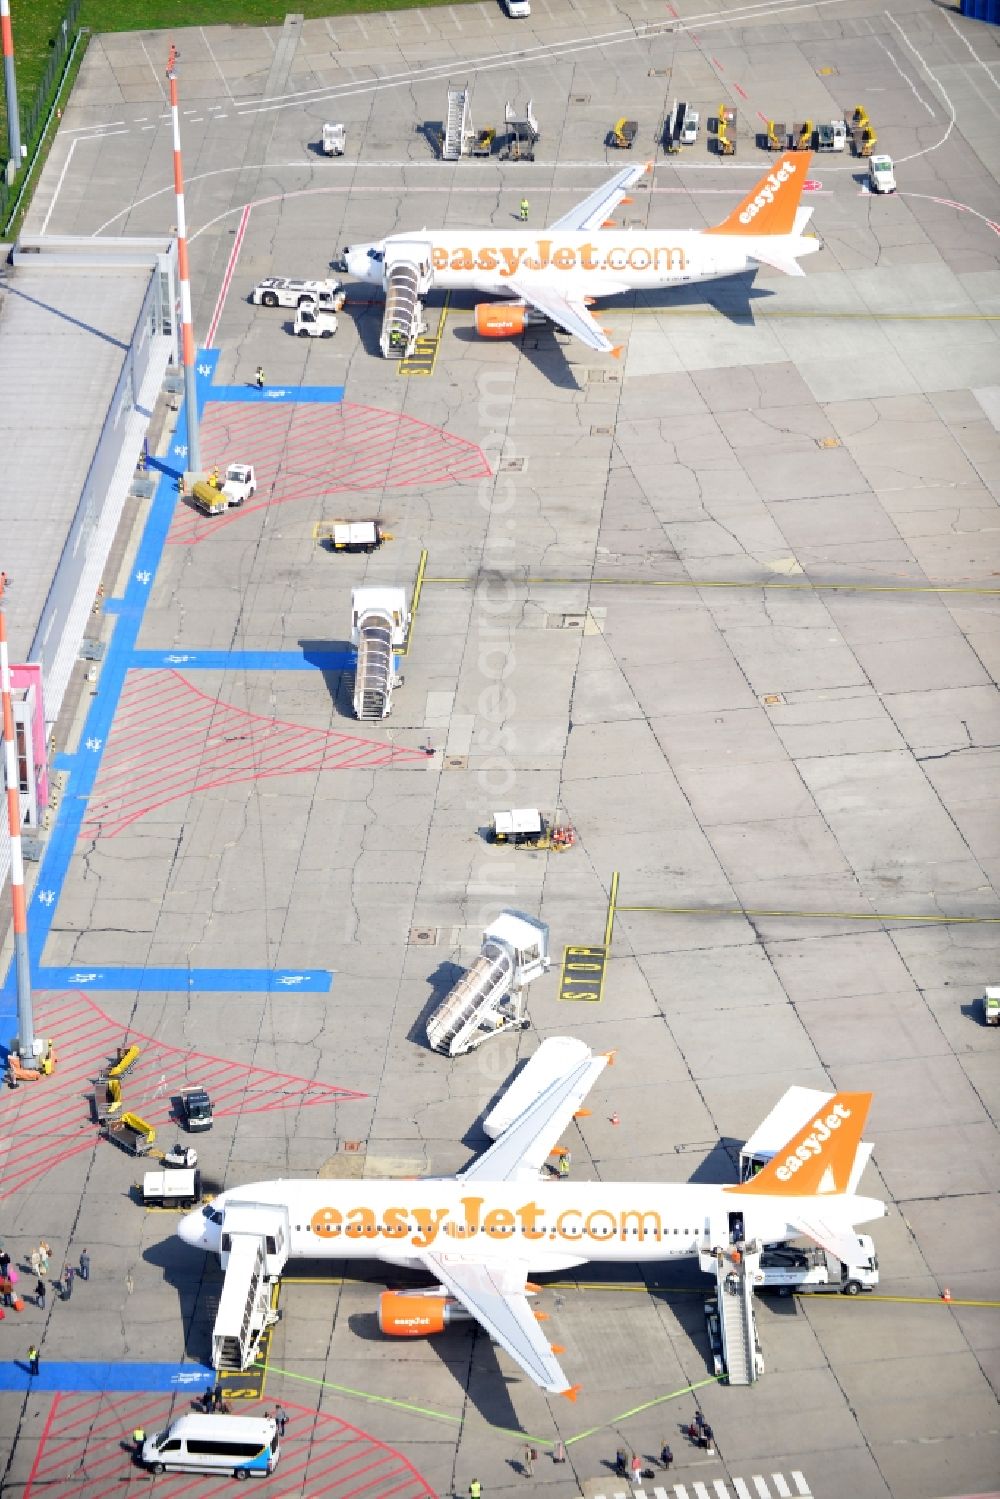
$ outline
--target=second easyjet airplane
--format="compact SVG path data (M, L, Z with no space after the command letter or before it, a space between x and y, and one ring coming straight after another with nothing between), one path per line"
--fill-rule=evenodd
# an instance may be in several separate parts
M528 322L546 318L598 351L620 354L588 309L598 299L634 290L649 291L741 273L762 263L791 275L804 275L798 260L820 249L820 241L803 233L812 212L799 206L812 154L787 152L720 224L701 230L620 230L607 220L652 163L625 169L543 232L494 228L483 230L432 230L388 236L379 242L345 247L344 258L349 274L385 287L394 260L409 260L430 271L430 283L441 288L481 292L508 300L476 306L476 327L481 336L498 337L520 334Z
M570 1385L529 1304L528 1274L558 1271L590 1261L640 1262L706 1254L735 1238L771 1244L805 1235L847 1263L857 1256L856 1225L885 1215L882 1201L854 1195L870 1150L860 1140L872 1095L844 1092L829 1096L780 1151L751 1180L730 1186L644 1182L542 1181L544 1163L609 1059L576 1040L551 1037L538 1051L483 1125L498 1137L486 1152L455 1177L406 1180L271 1180L228 1190L181 1220L177 1233L189 1245L227 1255L227 1211L261 1210L262 1219L282 1218L283 1251L291 1258L376 1259L428 1273L436 1284L428 1293L382 1293L378 1320L384 1332L405 1337L439 1331L455 1316L474 1318L544 1390L574 1397L578 1387Z

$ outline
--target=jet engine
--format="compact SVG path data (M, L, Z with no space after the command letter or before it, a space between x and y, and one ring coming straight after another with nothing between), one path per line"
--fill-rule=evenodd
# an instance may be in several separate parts
M436 1293L427 1294L386 1291L379 1296L378 1319L379 1329L384 1335L398 1337L417 1337L431 1335L442 1331L452 1322L470 1320L470 1315L466 1308L454 1298Z
M486 338L499 338L517 336L523 333L528 322L528 310L523 303L492 303L475 305L475 324L477 335Z

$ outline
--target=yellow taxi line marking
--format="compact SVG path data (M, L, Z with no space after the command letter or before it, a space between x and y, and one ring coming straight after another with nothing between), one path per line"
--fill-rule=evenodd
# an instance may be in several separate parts
M1000 587L981 585L877 584L858 582L795 581L783 579L768 580L646 579L619 577L585 576L575 578L510 576L506 581L523 586L588 587L629 587L655 589L738 590L881 593L907 595L914 594L999 596ZM451 586L476 586L484 579L474 576L428 576L423 580L428 585Z
M710 917L777 918L812 920L837 920L863 922L909 922L933 924L1000 924L1000 915L964 916L941 914L897 913L866 913L835 911L810 911L791 909L720 908L689 908L655 905L623 905L616 906L617 912L650 913Z

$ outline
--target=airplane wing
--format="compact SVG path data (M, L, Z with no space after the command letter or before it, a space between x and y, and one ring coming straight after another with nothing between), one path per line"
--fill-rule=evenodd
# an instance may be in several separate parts
M481 1180L496 1182L536 1178L550 1153L596 1080L611 1058L610 1052L594 1056L588 1050L586 1056L576 1061L550 1083L508 1127L488 1150L458 1176L462 1182Z
M541 1388L575 1399L576 1387L570 1386L561 1367L531 1310L525 1291L527 1264L515 1262L503 1266L426 1252L420 1257L428 1270L452 1296L458 1299L495 1341L499 1343Z
M540 285L534 282L513 280L507 284L505 291L514 293L522 301L527 303L566 331L597 351L618 353L604 331L589 312L582 294L566 297L549 285Z
M586 231L600 227L617 208L631 186L638 182L644 174L652 169L652 163L648 161L642 164L626 168L618 173L607 183L592 193L576 207L549 226L550 230Z

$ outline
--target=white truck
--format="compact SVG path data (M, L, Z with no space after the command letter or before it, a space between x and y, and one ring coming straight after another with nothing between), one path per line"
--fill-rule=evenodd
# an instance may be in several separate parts
M816 147L818 152L842 152L846 149L848 137L848 127L843 119L819 124L816 131Z
M681 122L678 139L682 145L694 145L697 141L700 122L699 111L687 108Z
M292 331L298 337L330 338L336 333L338 325L336 313L332 310L318 306L315 302L306 300L298 303Z
M759 1268L753 1276L756 1290L778 1290L782 1295L798 1292L856 1295L863 1291L871 1291L879 1282L878 1262L873 1240L868 1235L858 1235L856 1260L851 1264L844 1264L822 1249L785 1244L766 1246L761 1255Z
M321 280L305 280L270 277L262 280L254 288L250 297L252 303L269 307L299 307L308 302L314 303L317 307L336 312L341 310L347 297L341 283L333 278Z
M345 124L338 122L328 122L323 125L321 148L324 154L328 156L343 156L346 148L346 133Z
M142 1185L142 1199L144 1205L149 1206L190 1208L201 1200L202 1192L201 1172L197 1169L158 1170L144 1173Z

